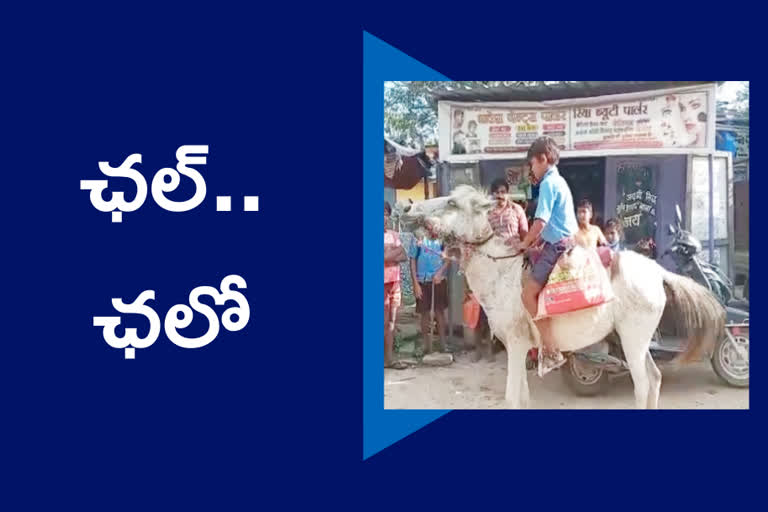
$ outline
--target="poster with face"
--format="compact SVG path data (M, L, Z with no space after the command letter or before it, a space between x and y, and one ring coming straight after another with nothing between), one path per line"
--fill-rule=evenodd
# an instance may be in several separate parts
M515 166L513 167L509 167L505 169L505 174L507 183L509 184L510 188L515 188L523 184L524 168L523 166Z
M467 152L470 154L475 154L482 153L482 145L481 140L478 133L478 123L474 120L470 120L467 124L466 142Z
M465 114L463 109L457 109L453 111L452 134L452 138L453 144L451 154L467 154L466 143L466 135L464 131L464 120Z
M574 107L572 111L570 142L572 149L579 150L661 148L705 148L712 145L707 136L709 126L707 113L709 102L708 92L680 94L664 94L631 101L618 102L592 106Z
M508 153L525 152L533 141L539 136L546 135L553 137L563 150L566 146L567 122L567 110L539 112L534 110L492 109L476 107L452 108L451 140L452 140L451 154Z
M707 93L693 93L692 94L666 95L661 108L661 120L660 125L661 137L665 146L674 147L707 147Z
M704 87L653 91L641 94L607 96L587 99L558 100L556 106L548 107L538 103L518 102L507 107L505 102L473 104L446 102L446 115L440 117L440 129L449 143L448 156L474 154L519 154L527 151L533 141L542 136L552 137L562 151L594 151L605 150L714 148L715 133L709 109L714 96L714 88Z

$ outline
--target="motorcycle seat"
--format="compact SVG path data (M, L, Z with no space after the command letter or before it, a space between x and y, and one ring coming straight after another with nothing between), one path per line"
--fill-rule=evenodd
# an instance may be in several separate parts
M744 299L732 299L728 302L727 306L748 311L749 309L749 301Z

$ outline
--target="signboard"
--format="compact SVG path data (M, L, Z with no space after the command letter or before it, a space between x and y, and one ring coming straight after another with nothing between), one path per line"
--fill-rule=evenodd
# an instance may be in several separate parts
M518 159L536 138L545 135L554 138L562 151L575 152L646 149L664 150L699 149L715 149L713 108L716 89L711 85L598 97L542 102L476 103L440 102L439 109L441 155L448 155L448 161L466 160L468 154L480 159L505 156Z
M454 107L451 111L453 121L451 133L452 146L450 154L504 153L526 151L532 142L540 135L550 135L564 147L568 112L564 110L547 112L513 110L509 109L491 109Z
M656 187L657 177L657 165L652 162L627 161L618 163L617 172L617 198L616 215L622 224L624 231L624 242L626 246L631 247L641 240L649 238L655 239L656 225L657 191Z

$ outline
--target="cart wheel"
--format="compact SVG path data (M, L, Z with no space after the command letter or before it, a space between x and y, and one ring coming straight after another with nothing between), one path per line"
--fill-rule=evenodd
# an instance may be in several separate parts
M566 363L560 372L566 384L572 392L580 396L596 396L606 391L610 384L608 375L606 371L598 366L584 362L573 355L570 355Z

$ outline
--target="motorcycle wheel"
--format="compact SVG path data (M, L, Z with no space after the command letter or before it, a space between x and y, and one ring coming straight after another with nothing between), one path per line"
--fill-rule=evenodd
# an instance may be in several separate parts
M562 367L560 372L567 387L575 394L581 396L596 396L605 392L608 388L610 383L608 373L602 368L588 364L571 355L568 359L567 363Z
M749 362L748 358L749 346L749 332L747 331L733 336L736 343L747 352L747 359L745 360L739 355L727 336L722 338L716 343L711 360L712 368L719 378L729 385L734 387L745 388L749 387Z

